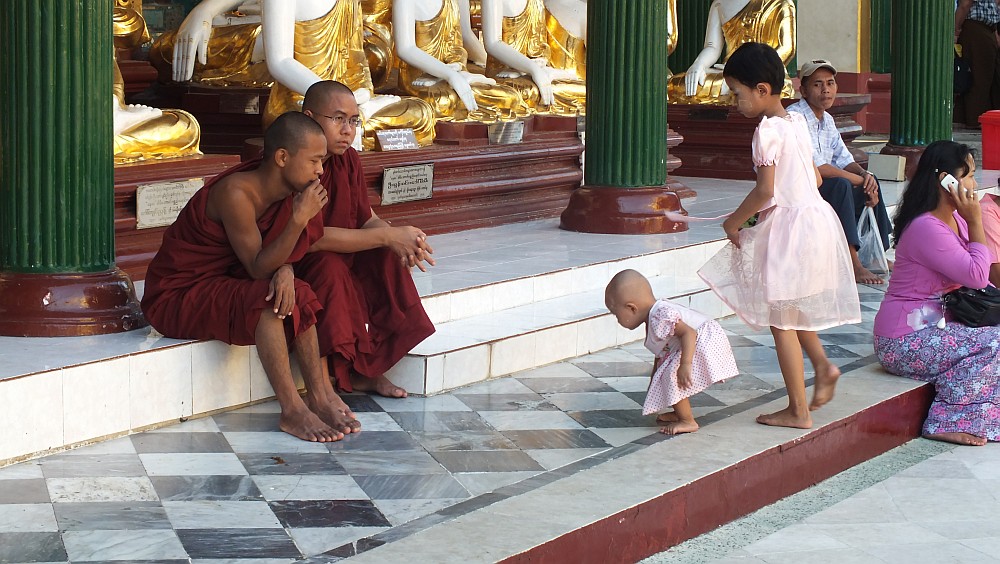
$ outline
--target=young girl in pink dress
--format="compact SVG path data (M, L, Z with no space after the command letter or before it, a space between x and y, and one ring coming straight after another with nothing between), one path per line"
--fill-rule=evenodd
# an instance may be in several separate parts
M657 422L665 423L660 432L671 435L696 431L699 427L693 416L688 398L705 390L712 384L739 375L726 333L717 322L697 312L664 299L656 300L647 279L635 270L625 270L618 273L607 286L605 300L608 308L623 327L634 329L646 322L646 346L656 357L642 415L661 412L671 405L674 411L657 416Z
M788 408L756 418L760 424L800 428L812 427L810 412L832 400L840 371L827 357L815 331L861 321L859 299L844 233L832 208L822 199L818 189L822 178L813 163L810 137L803 116L784 110L780 97L785 72L778 54L768 45L748 42L736 50L726 63L723 75L736 100L737 108L745 117L763 117L753 137L752 154L757 174L756 185L722 226L731 242L697 272L743 321L753 327L770 327L789 400ZM816 377L812 403L806 403L802 349L812 362ZM740 230L750 217L759 212L755 226Z

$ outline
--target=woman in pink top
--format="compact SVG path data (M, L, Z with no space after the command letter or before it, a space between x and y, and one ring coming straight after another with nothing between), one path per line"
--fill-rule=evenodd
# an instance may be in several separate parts
M990 273L990 283L996 287L1000 287L1000 201L997 196L986 194L980 201L983 225L987 241L987 246L993 254L993 263Z
M885 297L874 321L875 351L884 367L891 373L935 384L936 395L923 427L925 438L981 447L989 440L1000 441L1000 326L975 328L960 324L942 313L941 296L961 286L980 288L987 287L992 255L986 245L980 207L976 197L975 164L969 147L950 141L937 141L928 146L921 158L913 177L904 192L895 219L896 262ZM945 186L954 182L953 191Z

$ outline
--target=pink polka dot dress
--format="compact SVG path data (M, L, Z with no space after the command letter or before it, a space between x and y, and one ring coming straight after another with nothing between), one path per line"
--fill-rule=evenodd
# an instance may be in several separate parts
M647 335L644 345L659 359L663 359L659 367L653 375L643 407L643 415L662 412L682 400L705 390L712 384L737 376L739 372L726 334L718 323L702 314L664 299L659 299L651 309L647 323ZM684 389L679 388L676 376L681 357L681 341L674 333L677 321L682 321L687 325L697 330L697 335L691 373L691 387Z

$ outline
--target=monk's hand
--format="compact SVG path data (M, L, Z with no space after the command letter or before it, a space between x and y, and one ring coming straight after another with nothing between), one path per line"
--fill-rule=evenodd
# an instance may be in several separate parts
M328 195L318 178L313 181L301 192L296 195L293 200L293 218L301 225L307 224L316 214L320 212L328 201Z
M283 319L287 316L291 316L295 303L294 271L290 265L283 265L273 275L269 285L269 292L265 299L267 301L274 301L274 306L273 310L279 319Z
M408 268L417 267L423 271L427 271L422 262L432 266L436 263L430 256L433 251L426 242L427 236L418 228L410 226L389 227L386 246L399 257L402 264Z

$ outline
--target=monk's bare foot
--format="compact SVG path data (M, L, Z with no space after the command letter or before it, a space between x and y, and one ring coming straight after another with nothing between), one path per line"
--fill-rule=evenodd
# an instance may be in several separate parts
M984 446L988 442L986 438L980 437L968 433L954 432L950 433L924 434L924 438L968 446Z
M408 396L406 390L394 384L383 375L376 378L368 378L356 373L352 373L351 379L353 387L357 390L367 392L373 392L384 397L393 398L404 398Z
M324 405L318 405L313 402L309 403L310 407L319 417L322 420L336 430L344 434L356 433L361 431L361 425L350 409L343 401L340 397L335 395L333 399L328 402Z
M279 428L285 432L303 440L314 442L331 442L341 440L344 434L327 424L316 414L308 410L303 410L298 412L282 412L279 421Z
M668 423L660 428L660 433L671 435L676 435L678 434L695 432L699 429L699 425L693 420L688 421L680 420Z
M657 416L656 421L658 423L668 423L680 421L676 412L667 412L661 414Z
M857 283L866 284L883 284L885 283L883 279L862 266L855 266L854 268L856 281Z
M785 427L807 429L812 427L812 421L808 411L802 414L795 413L789 407L782 410L771 414L763 414L757 417L756 421L760 424L764 425Z
M816 369L814 395L809 407L810 410L816 410L829 402L834 396L835 388L838 380L841 375L840 369L832 363L828 363L826 367L822 369Z

